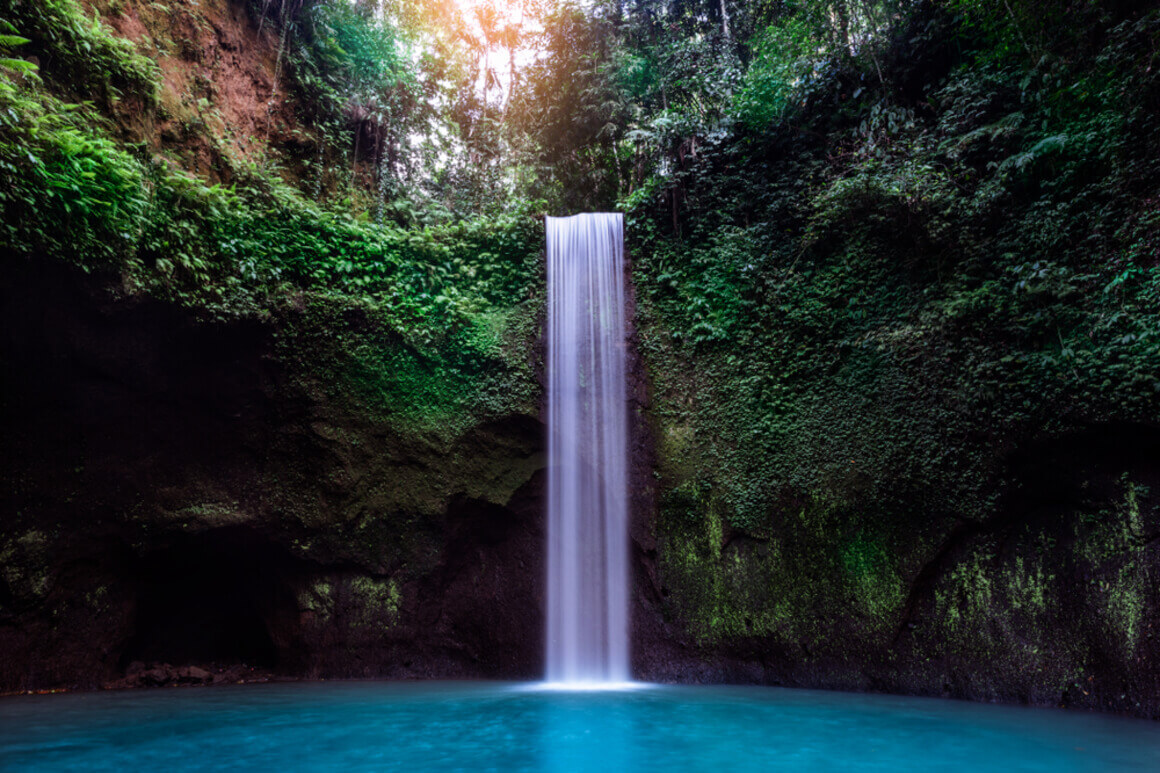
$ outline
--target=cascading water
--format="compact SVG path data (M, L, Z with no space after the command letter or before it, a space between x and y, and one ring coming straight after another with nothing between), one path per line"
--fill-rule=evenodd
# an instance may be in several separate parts
M564 218L547 218L549 454L548 509L548 588L547 681L557 683L617 683L630 681L628 648L627 443L623 266L623 216L618 213L593 213Z

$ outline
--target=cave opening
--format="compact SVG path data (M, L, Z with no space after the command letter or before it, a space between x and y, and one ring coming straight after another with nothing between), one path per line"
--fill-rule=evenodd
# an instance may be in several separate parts
M1130 475L1135 480L1153 487L1160 484L1160 429L1144 424L1117 422L1093 425L1065 436L1029 443L1013 452L1007 462L1006 479L1011 485L1006 494L1007 521L1024 519L1036 515L1048 517L1073 511L1087 502L1107 502L1119 495L1121 476Z
M140 563L137 575L138 594L134 628L120 659L122 669L134 661L168 663L174 665L246 665L251 667L293 669L298 615L294 591L295 561L287 552L247 529L224 528L174 542L171 546L146 555Z

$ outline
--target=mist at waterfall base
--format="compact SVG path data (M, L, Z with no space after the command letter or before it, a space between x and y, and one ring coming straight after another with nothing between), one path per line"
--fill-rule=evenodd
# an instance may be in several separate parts
M431 682L394 683L352 682L249 685L0 698L0 769L50 771L200 770L355 771L734 771L1051 771L1155 771L1160 757L1160 728L1155 723L1096 715L940 700L753 687L649 687L633 691L581 692L529 690L526 685Z
M628 646L627 439L625 365L623 217L620 213L590 213L564 218L547 218L548 359L548 514L546 678L550 684L571 688L625 684L630 680Z

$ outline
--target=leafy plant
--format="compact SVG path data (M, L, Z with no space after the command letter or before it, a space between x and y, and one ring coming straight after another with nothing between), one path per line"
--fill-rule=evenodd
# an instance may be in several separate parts
M147 105L156 104L160 75L155 62L137 51L131 42L114 34L98 15L90 15L77 0L41 0L30 2L3 0L0 4L0 17L16 27L28 40L28 52L41 58L45 77L64 92L78 98L99 98L108 102L127 96L143 99Z
M0 19L0 70L10 73L26 74L35 72L38 68L35 64L24 59L12 58L8 55L11 50L30 42L30 40L17 34L17 29L10 23Z

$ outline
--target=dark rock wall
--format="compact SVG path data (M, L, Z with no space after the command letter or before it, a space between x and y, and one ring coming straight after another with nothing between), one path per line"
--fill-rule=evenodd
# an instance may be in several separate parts
M735 682L924 695L1111 711L1160 719L1160 427L1141 422L1096 421L1065 431L1050 431L992 450L992 476L980 482L991 498L971 513L940 512L918 498L891 503L888 479L877 481L875 494L827 499L825 490L789 493L776 500L761 528L742 529L731 524L712 483L712 468L697 463L691 432L655 403L649 411L657 464L655 527L638 576L639 613L649 625L636 659L640 678L661 681Z
M406 424L387 409L337 401L308 377L311 352L289 356L280 335L311 320L304 312L286 308L265 319L206 320L169 304L117 295L110 277L94 278L53 264L15 262L1 281L4 449L0 460L0 690L94 686L143 672L140 663L255 668L295 677L539 677L544 613L543 425L531 412L493 416L448 433ZM637 678L665 681L741 682L941 695L1160 715L1160 429L1140 424L1101 424L995 451L994 505L978 519L934 517L906 543L879 544L870 528L890 514L787 497L765 531L738 531L716 512L709 493L671 485L696 466L679 453L683 430L657 409L638 331L630 342L633 659Z
M307 314L286 308L265 319L207 320L164 302L119 296L115 281L44 262L11 261L0 286L3 448L0 462L0 690L97 685L119 677L132 661L207 664L247 664L290 675L535 677L541 670L542 573L542 426L533 414L498 415L447 432L403 421L387 409L334 403L319 384L336 376L312 373L311 352L279 343L290 327L312 324Z

